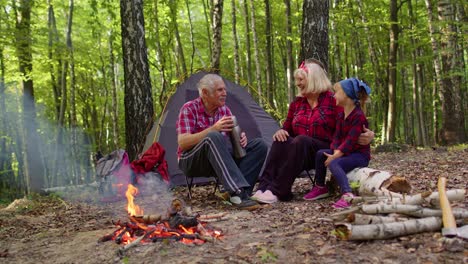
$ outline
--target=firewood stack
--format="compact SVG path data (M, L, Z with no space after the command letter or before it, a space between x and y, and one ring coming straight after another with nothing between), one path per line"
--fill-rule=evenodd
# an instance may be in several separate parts
M442 235L446 237L460 237L468 240L467 228L468 218L468 210L464 208L450 208L450 202L464 201L466 192L465 188L445 191L445 178L440 178L438 192L426 192L413 195L401 194L399 189L392 186L393 176L387 172L382 172L366 168L353 171L348 174L349 180L359 182L359 197L350 198L353 205L350 209L330 215L335 224L334 234L340 239L347 240L366 240L387 239L424 232L437 232L442 230ZM398 177L397 185L407 190L410 186L403 177ZM457 224L465 227L456 228Z

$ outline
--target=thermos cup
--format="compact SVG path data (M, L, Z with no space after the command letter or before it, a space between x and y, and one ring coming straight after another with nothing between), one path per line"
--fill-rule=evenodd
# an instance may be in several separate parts
M242 147L240 143L241 133L242 132L237 120L236 116L231 116L234 126L230 134L230 137L233 149L234 157L238 159L244 157L246 154L246 150Z

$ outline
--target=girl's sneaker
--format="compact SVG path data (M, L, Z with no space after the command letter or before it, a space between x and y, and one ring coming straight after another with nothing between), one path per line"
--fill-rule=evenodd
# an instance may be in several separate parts
M352 197L350 198L356 197L351 193L344 193L339 200L332 205L333 208L337 209L341 209L350 207L352 204L345 199L345 197Z
M322 187L320 186L315 185L311 190L310 192L306 194L303 198L305 200L316 200L328 197L329 195L328 188L325 186Z

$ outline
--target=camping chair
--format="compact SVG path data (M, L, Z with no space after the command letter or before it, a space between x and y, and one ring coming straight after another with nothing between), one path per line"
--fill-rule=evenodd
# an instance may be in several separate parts
M315 187L315 178L311 177L313 176L311 175L309 170L304 170L311 181L313 187L314 185Z
M188 196L189 200L192 200L192 195L193 179L196 177L190 177L186 175L184 174L187 187L188 191ZM218 177L209 177L215 179L215 187L214 187L212 195L214 195L219 187L218 183L219 181ZM189 179L190 178L190 181Z

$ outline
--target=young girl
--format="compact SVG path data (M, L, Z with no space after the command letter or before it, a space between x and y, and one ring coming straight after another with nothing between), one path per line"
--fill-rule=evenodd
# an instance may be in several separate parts
M333 204L333 208L345 208L350 206L350 203L345 200L345 196L353 197L347 178L346 173L358 167L364 167L368 166L370 159L370 145L359 145L357 142L359 136L368 125L366 117L361 108L367 100L371 90L366 83L355 78L351 78L339 82L334 85L336 104L343 107L344 111L338 114L335 133L331 145L331 149L322 149L317 152L315 163L316 175L316 184L309 193L304 196L304 200L316 200L330 196L325 185L326 167L328 167L339 185L342 193L341 199Z

